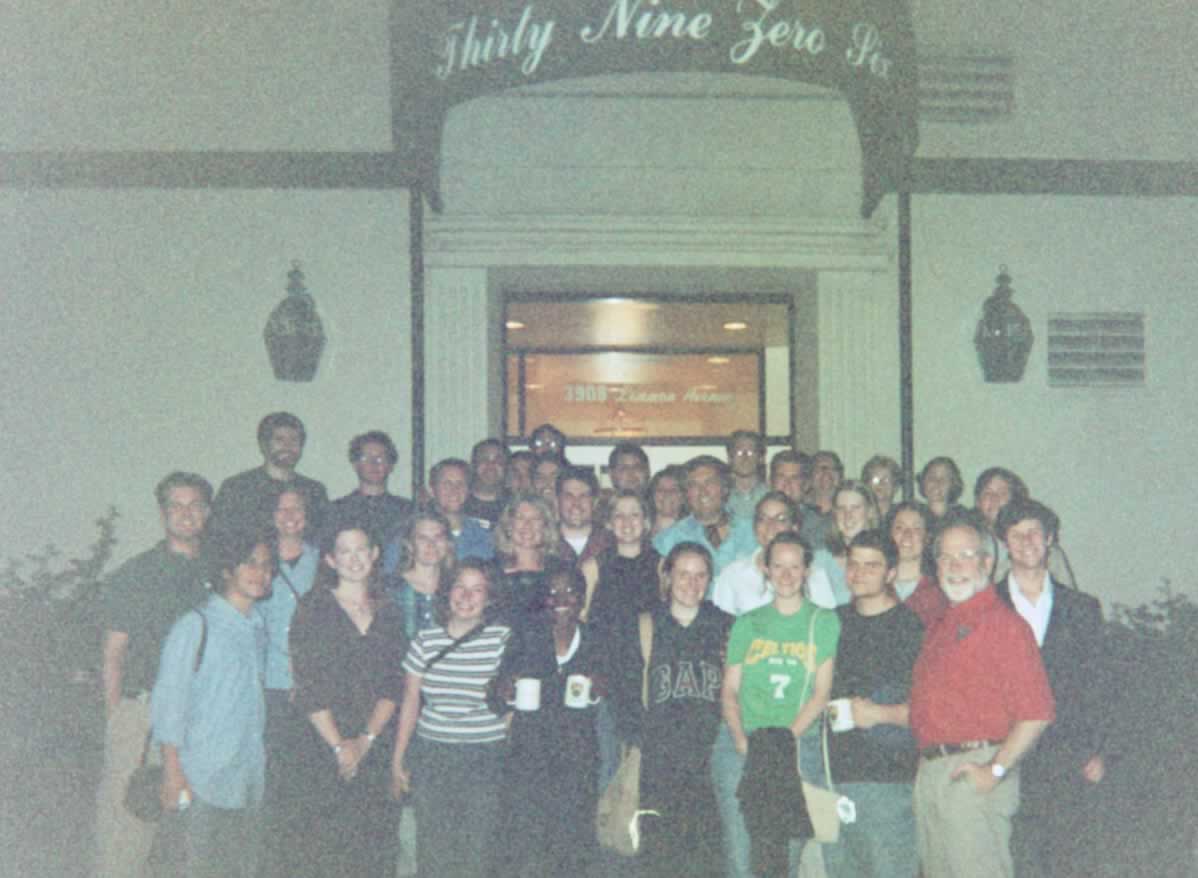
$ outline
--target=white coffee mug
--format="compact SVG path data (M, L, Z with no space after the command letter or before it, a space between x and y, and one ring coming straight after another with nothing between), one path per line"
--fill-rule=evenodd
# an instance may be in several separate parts
M567 707L581 709L599 703L600 697L591 698L592 682L590 677L580 674L570 674L566 680L564 702Z
M516 680L516 696L514 702L511 702L517 710L527 712L539 710L541 695L541 681L536 678L524 677Z
M854 729L855 725L853 717L851 700L847 698L842 698L830 701L828 712L831 730L835 732L842 732Z

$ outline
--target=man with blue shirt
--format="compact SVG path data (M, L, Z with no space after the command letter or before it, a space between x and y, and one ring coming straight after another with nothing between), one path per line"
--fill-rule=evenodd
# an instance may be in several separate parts
M261 616L253 612L254 603L268 594L274 569L274 552L264 537L238 532L219 535L206 547L219 590L204 605L180 617L167 637L151 699L151 713L154 743L161 747L163 777L160 795L165 810L150 856L150 874L185 874L192 878L255 878L261 841L260 812L265 774L263 677L265 670L265 637Z
M470 477L470 466L465 460L454 458L447 458L437 463L430 472L429 483L434 509L443 514L450 523L457 558L477 557L490 561L494 556L493 536L489 522L465 514L465 505L469 491Z
M733 477L727 465L714 456L701 455L686 463L686 493L690 514L654 537L654 547L664 558L677 543L688 541L699 543L711 552L714 566L712 582L729 562L753 553L757 547L752 518L733 516L725 506L732 489Z

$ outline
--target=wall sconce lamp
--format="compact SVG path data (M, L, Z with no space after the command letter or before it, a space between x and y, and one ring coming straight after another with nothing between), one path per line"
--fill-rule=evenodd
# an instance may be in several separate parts
M978 324L974 340L986 383L1013 383L1021 380L1033 345L1034 335L1029 319L1012 300L1013 290L1010 285L1011 278L1003 264L997 277L997 287L983 305L983 314Z
M287 295L272 311L263 334L274 375L278 380L300 382L313 381L326 340L313 298L304 287L304 277L298 262L293 262L291 270L288 274Z

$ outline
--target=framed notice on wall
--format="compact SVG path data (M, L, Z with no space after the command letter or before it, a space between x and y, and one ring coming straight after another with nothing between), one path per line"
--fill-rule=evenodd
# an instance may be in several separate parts
M625 351L547 352L526 350L510 352L507 359L507 429L509 441L522 441L535 426L548 422L560 428L576 444L607 444L627 438L640 442L701 443L722 442L735 428L764 432L763 356L761 351L726 351L650 353Z

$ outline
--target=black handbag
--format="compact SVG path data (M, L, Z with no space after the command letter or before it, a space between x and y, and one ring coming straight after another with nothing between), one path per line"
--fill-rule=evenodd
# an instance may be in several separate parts
M150 823L159 821L163 810L160 796L163 774L163 766L154 764L146 764L151 736L147 735L141 762L129 778L126 788L123 803L126 810L139 820Z

